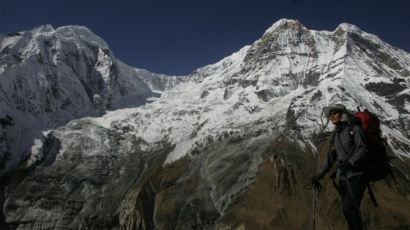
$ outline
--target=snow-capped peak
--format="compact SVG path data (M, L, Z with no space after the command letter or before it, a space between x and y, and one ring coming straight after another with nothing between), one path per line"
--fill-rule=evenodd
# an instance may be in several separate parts
M55 30L53 26L49 24L47 24L45 25L39 26L35 28L32 30L33 34L44 33L50 32L54 32Z
M336 29L336 30L341 29L347 32L357 32L355 33L359 32L359 33L363 32L358 26L347 23L341 23Z
M288 19L282 18L284 19L281 19L276 22L269 28L265 31L265 34L274 32L282 27L287 26L285 27L300 26L304 27L303 26L298 20Z
M99 47L103 49L109 49L109 47L107 43L101 38L88 29L87 27L83 26L64 26L56 29L56 33L60 36L65 38L69 38L75 41L80 41L88 43L92 43ZM84 43L79 43L82 44Z

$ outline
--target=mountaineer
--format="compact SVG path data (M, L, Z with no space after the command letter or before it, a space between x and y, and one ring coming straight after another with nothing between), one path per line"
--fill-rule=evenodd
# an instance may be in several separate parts
M360 204L367 185L367 181L364 177L364 173L366 168L366 156L368 151L365 140L365 134L363 128L359 125L353 125L349 123L351 115L343 105L337 104L323 108L324 113L328 116L332 124L335 125L335 131L331 140L327 156L319 170L311 179L314 188L321 187L319 180L330 170L334 163L339 164L336 172L331 176L334 180L334 184L342 200L343 210L344 215L350 230L363 230L363 225L360 210Z

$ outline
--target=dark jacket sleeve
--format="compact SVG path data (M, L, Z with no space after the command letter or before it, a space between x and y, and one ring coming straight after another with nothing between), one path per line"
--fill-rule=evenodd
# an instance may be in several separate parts
M364 131L361 126L354 126L353 129L353 136L352 136L354 143L354 145L351 156L348 160L350 164L355 165L359 163L364 159L367 154L368 151L367 146L365 140L365 135Z
M328 152L326 157L319 170L317 174L320 178L324 178L322 177L331 169L333 165L336 160L336 153L333 149L332 151L333 144L330 144Z

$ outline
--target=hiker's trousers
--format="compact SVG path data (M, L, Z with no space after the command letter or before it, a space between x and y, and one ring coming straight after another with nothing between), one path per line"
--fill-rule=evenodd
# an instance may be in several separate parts
M355 176L346 181L347 180L339 180L340 185L339 189L339 193L341 197L343 206L343 211L344 215L349 227L349 230L363 230L363 225L360 210L360 204L363 197L364 192L366 188L366 184L362 180L360 176Z

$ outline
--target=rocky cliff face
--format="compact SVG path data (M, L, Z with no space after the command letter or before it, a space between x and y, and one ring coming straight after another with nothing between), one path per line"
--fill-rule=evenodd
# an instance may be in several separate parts
M72 55L81 55L74 60L58 62L56 70L68 68L75 74L69 76L62 74L50 96L54 101L61 92L75 93L66 88L70 77L75 77L84 90L72 96L71 101L83 99L84 103L72 103L63 108L56 102L47 105L42 95L34 97L33 101L53 110L41 110L38 114L46 114L49 125L41 125L42 134L27 145L25 154L16 155L17 131L10 135L10 127L23 126L24 122L14 117L18 114L33 116L27 107L16 107L16 103L9 103L3 113L3 148L10 153L3 156L21 164L5 185L4 215L7 226L13 229L45 229L49 228L90 229L311 229L312 201L309 180L326 151L331 128L320 112L330 102L344 103L348 108L365 107L381 117L383 131L395 159L393 170L398 181L397 192L390 178L375 185L375 192L381 206L376 211L366 197L363 203L363 216L367 226L377 229L404 229L410 226L407 210L410 206L409 189L406 185L409 181L409 95L410 55L351 25L342 24L333 32L309 30L294 20L280 20L265 32L261 39L217 63L204 67L185 77L165 77L129 67L114 59L104 42L84 28L60 28L53 32L30 31L32 36L44 33L56 34L60 30L65 31L64 39L94 44L97 48L72 50ZM325 180L325 191L319 195L318 229L345 229L339 201L329 181ZM17 63L3 68L1 79L8 77L18 84L17 75L7 71L12 67L19 71L25 66ZM74 105L80 105L84 112L71 117L66 115ZM2 37L2 50L18 42ZM26 76L32 81L41 81L41 74ZM55 123L55 119L61 115L65 123ZM77 30L87 31L87 38L82 35ZM21 86L21 91L29 90L31 86ZM94 115L79 118L90 111Z

